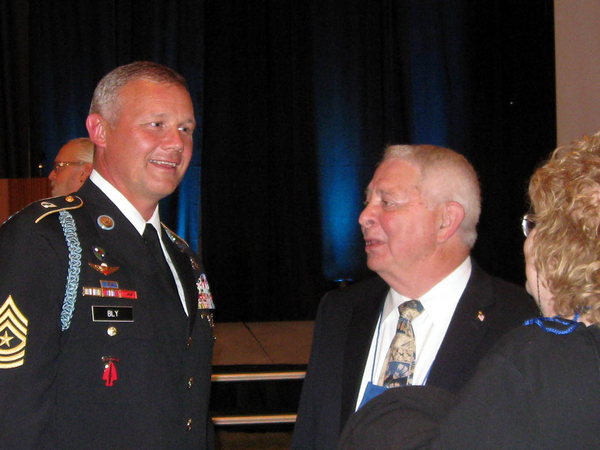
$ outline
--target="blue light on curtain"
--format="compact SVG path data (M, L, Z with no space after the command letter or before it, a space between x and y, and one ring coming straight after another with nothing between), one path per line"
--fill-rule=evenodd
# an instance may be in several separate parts
M332 127L328 130L332 132L329 139L320 139L319 146L321 160L325 161L337 155L341 156L338 160L340 164L322 164L320 173L321 195L320 201L322 222L323 256L323 264L324 276L328 279L350 278L362 268L362 260L359 256L362 249L358 248L362 242L360 230L358 224L358 217L360 213L362 193L359 184L359 173L356 165L351 163L356 161L351 142L345 142L341 135L346 134L342 126L336 129ZM336 141L336 145L331 145L330 139Z
M321 219L323 247L323 269L325 278L330 279L350 278L362 268L363 264L360 256L362 240L357 220L361 210L362 192L359 170L361 154L361 133L355 97L339 88L344 84L338 82L341 71L324 69L316 72L322 74L317 80L316 86L317 102L317 141L320 169L319 174Z

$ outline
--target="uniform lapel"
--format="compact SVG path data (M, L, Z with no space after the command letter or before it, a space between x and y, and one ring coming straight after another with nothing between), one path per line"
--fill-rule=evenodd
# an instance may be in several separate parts
M389 286L379 278L379 283L369 292L368 297L358 300L351 317L348 332L348 337L344 353L344 365L343 369L341 425L343 427L349 417L354 411L371 343L383 303L389 290Z
M451 389L467 364L471 364L472 356L484 337L488 328L487 322L482 319L482 315L494 302L490 283L486 282L487 276L479 266L473 261L472 274L460 299L445 336L432 367L426 384Z
M190 260L187 254L179 249L169 238L163 227L162 232L162 237L168 252L176 269L183 287L187 309L190 320L190 331L193 326L198 308L198 293L195 278Z

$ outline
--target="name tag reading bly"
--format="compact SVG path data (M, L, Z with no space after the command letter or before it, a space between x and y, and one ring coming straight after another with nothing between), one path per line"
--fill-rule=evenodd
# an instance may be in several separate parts
M92 318L93 322L133 322L133 307L129 306L102 306L92 305Z

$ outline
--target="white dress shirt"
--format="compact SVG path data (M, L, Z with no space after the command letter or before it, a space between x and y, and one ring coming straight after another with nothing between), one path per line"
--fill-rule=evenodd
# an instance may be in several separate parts
M188 314L184 291L176 269L166 249L162 239L161 225L158 205L149 221L146 222L139 212L124 195L98 173L97 171L93 170L89 178L116 206L121 212L131 223L142 237L147 223L152 224L157 231L164 255L173 275L181 302L186 315Z
M464 262L449 275L418 299L423 305L423 312L412 321L416 347L416 359L412 385L425 385L428 375L445 335L459 300L469 280L472 266L470 256ZM366 388L369 381L377 385L388 350L395 335L399 316L398 307L403 303L412 299L403 296L391 288L386 298L372 341L359 392L356 409L360 406Z

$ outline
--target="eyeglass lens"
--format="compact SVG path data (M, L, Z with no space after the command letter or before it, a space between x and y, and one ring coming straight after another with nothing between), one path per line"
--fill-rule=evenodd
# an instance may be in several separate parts
M526 214L522 219L522 229L525 236L527 237L531 231L535 228L535 223L532 219L531 221L531 216L530 214Z

